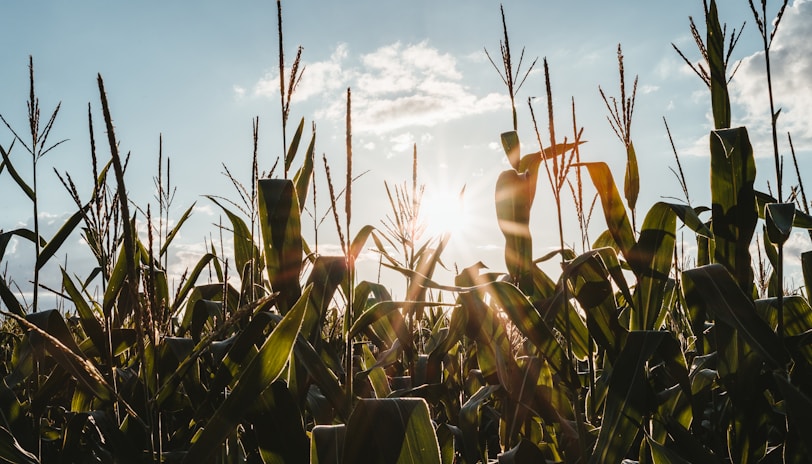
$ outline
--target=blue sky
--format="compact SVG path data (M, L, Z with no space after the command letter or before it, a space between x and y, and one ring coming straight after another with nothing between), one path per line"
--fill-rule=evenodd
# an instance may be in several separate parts
M211 234L220 212L203 194L238 197L223 173L223 163L243 182L250 181L252 117L260 117L260 169L269 170L281 150L277 56L276 2L163 2L4 2L0 9L0 62L4 63L0 103L0 113L22 133L25 129L28 55L34 56L37 90L44 113L63 102L51 140L69 139L40 163L40 209L44 223L57 227L72 208L52 169L69 173L79 181L80 193L89 195L89 148L86 111L89 102L96 118L97 139L102 132L96 73L103 75L122 152L133 152L127 179L133 200L141 206L153 203L159 134L163 134L164 153L172 159L172 179L178 190L173 207L176 218L196 200L196 212L179 237L172 269L178 273L203 253L203 239ZM412 144L416 143L420 159L420 179L430 191L466 189L466 201L475 218L467 233L454 237L445 264L464 267L481 260L494 270L504 269L501 235L493 211L493 187L499 172L509 167L498 145L500 133L512 127L505 89L482 49L497 59L502 33L498 2L360 1L330 2L307 0L283 2L285 49L289 64L300 44L303 48L304 76L291 108L291 127L301 118L317 125L317 155L325 154L337 179L343 175L345 91L353 88L354 171L367 172L355 185L354 225L378 224L389 211L382 182L399 183L410 178ZM616 49L622 43L628 83L640 76L632 133L642 177L638 216L664 197L681 197L681 190L669 167L676 167L662 120L666 116L686 170L693 205L709 203L707 137L710 129L708 91L671 48L674 42L692 59L699 58L688 29L688 16L695 16L704 32L701 1L581 1L562 2L516 1L504 6L514 55L525 46L525 67L536 57L549 61L559 135L571 126L570 101L574 97L579 125L584 127L583 159L608 161L620 184L625 152L609 126L598 86L611 96L619 96ZM812 103L812 1L792 0L772 50L783 148L786 152L786 132L791 130L802 171L811 172L812 127L803 113ZM718 8L729 29L748 22L733 58L743 62L732 84L734 124L748 125L759 157L758 189L775 177L768 157L767 116L758 32L745 0L721 0ZM537 96L536 115L546 114L541 61L518 94L519 134L528 152L537 151L526 99ZM531 227L538 256L558 244L551 198L547 184L539 186ZM5 213L0 220L2 230L31 223L32 210L5 172L0 177ZM32 252L27 244L15 244L2 262L23 287ZM318 232L323 253L336 250L331 217ZM577 239L576 219L565 214L565 236ZM18 147L12 158L27 177L28 159ZM76 254L69 265L81 275L88 259ZM791 245L798 250L809 249L808 239L797 233ZM605 227L600 213L593 216L593 238ZM0 144L7 148L14 136L0 126ZM796 183L787 159L787 183ZM324 187L321 164L316 180Z

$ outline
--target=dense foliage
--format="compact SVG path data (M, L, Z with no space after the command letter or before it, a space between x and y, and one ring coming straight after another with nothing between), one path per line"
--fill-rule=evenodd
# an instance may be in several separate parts
M39 227L0 232L0 263L12 238L31 243L36 257L33 305L22 303L6 275L0 281L4 320L0 334L0 459L9 462L398 462L445 463L506 462L800 463L808 460L812 430L812 310L805 296L783 294L783 246L793 228L812 229L805 196L782 197L779 162L777 199L754 189L755 163L746 127L730 127L728 59L737 37L727 40L713 1L705 5L706 35L694 34L706 64L695 68L710 90L715 128L709 135L710 207L658 202L636 221L639 176L630 131L635 92L627 97L620 49L621 100L604 97L628 157L622 195L606 163L580 163L580 132L568 142L555 139L551 105L549 146L522 157L516 130L501 135L510 166L496 181L496 212L505 240L506 273L486 273L481 263L462 270L452 283L432 279L449 236L422 237L416 172L412 185L386 187L394 211L383 227L351 228L352 195L351 142L347 142L347 180L343 216L330 180L332 207L344 254L330 257L312 253L302 233L301 218L313 186L314 143L304 146L304 120L299 124L285 152L283 178L260 178L255 168L248 188L236 183L245 205L210 196L227 218L234 252L226 258L213 244L176 289L169 288L166 265L173 240L193 208L167 227L169 194L158 174L160 212L132 212L125 185L126 159L120 154L101 75L98 84L110 161L98 164L92 112L88 112L95 183L90 199L81 199L69 176L62 180L78 208L53 238L40 237ZM530 212L539 182L554 192L560 225L562 194L578 175L575 206L583 214L580 172L593 181L607 228L582 255L563 246L551 256L533 257ZM78 229L98 262L90 276L61 273L66 311L41 310L37 299L39 272ZM54 147L46 142L59 108L42 126L31 64L30 140L14 137L34 162L34 178L28 182L16 171L11 147L1 147L0 173L11 177L37 209L36 163ZM354 262L366 247L376 249L385 265L402 273L408 288L404 301L395 301L381 283L357 280ZM759 286L749 250L759 223L772 274ZM676 253L676 231L681 224L694 232L699 250L695 266L686 266ZM503 76L513 102L521 80L512 66L505 28ZM768 52L771 38L765 11L751 4ZM561 258L562 272L555 279L538 267L543 260ZM287 93L282 82L283 122L297 78L294 64ZM802 255L807 296L812 288L812 253ZM351 133L351 94L347 93L347 133ZM89 289L100 285L104 292L96 297ZM436 298L440 290L454 301Z

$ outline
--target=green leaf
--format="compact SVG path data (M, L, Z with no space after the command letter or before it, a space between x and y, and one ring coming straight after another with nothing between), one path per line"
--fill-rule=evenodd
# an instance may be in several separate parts
M310 339L319 334L330 303L338 287L345 278L347 273L346 258L342 256L321 256L316 257L310 274L305 285L314 285L311 294L311 305L312 311L308 311L302 330L304 337Z
M70 277L64 269L62 269L62 283L63 287L71 299L80 317L80 321L83 329L100 353L108 353L108 338L101 324L97 318L96 314L79 291Z
M305 154L305 158L301 167L296 173L293 180L297 191L299 205L300 209L304 208L312 179L314 163L316 135L314 131L309 145Z
M305 338L300 335L297 339L294 348L294 359L303 366L312 379L313 382L330 403L341 419L346 421L350 414L348 407L349 403L346 399L345 393L339 384L336 376L329 368L324 360L309 342Z
M496 281L484 285L483 289L494 298L495 304L503 310L524 336L528 338L547 360L556 372L566 381L571 382L575 380L575 375L567 358L566 352L548 325L544 322L536 309L523 293L516 287L506 282Z
M356 406L347 424L342 463L360 462L384 464L394 463L399 464L440 463L439 447L432 424L427 403L422 398L393 398L389 399L362 399Z
M631 447L641 429L643 418L650 413L649 399L652 394L646 376L646 363L670 335L666 332L652 331L634 331L629 333L626 343L613 367L605 404L602 424L590 463L600 463L621 462Z
M638 241L627 256L628 261L638 278L638 284L634 294L635 302L631 326L631 330L657 330L662 323L665 316L664 305L665 287L672 264L676 237L676 214L668 204L658 202L649 211L644 220Z
M119 254L110 276L104 293L102 309L105 317L109 317L120 291L121 291L127 276L127 261L125 258L125 250L123 246L119 248ZM139 256L134 256L135 263L140 260ZM136 255L141 253L136 248Z
M770 195L759 191L755 191L755 198L759 217L766 220L765 211L766 205L770 203L777 203L777 199ZM812 229L812 217L801 210L796 208L793 221L792 222L793 227L805 229Z
M260 257L259 251L252 240L252 235L251 231L243 220L223 205L215 198L211 196L206 196L213 202L222 209L229 219L232 225L235 266L238 272L242 273L248 263L253 262L255 266L259 264L255 263Z
M498 464L531 464L547 462L543 452L533 443L526 439L522 439L516 446L503 453L499 454L498 459Z
M711 225L715 240L714 257L715 262L722 264L734 277L746 294L752 294L754 277L749 249L758 218L753 187L756 175L756 168L752 149L746 128L745 127L712 131L710 137L711 169L712 221Z
M0 277L0 298L8 309L10 311L18 316L23 317L25 316L25 310L7 284L4 277Z
M184 461L194 463L202 461L216 451L235 429L243 417L251 408L259 395L279 377L288 361L304 317L311 288L307 287L299 300L282 319L259 349L258 354L240 371L238 380L231 392L207 422L201 432L195 436Z
M622 255L627 258L635 243L635 237L625 208L619 194L611 172L607 164L602 162L573 164L573 166L586 166L595 187L601 199L602 207L608 228Z
M358 316L349 331L349 338L353 338L375 322L406 306L413 307L441 307L439 306L451 307L456 306L452 303L439 303L427 301L382 301L375 304Z
M366 343L361 346L363 351L364 369L368 371L368 376L374 392L377 398L386 398L391 394L391 390L387 376L382 367L375 367L376 361L377 361Z
M496 391L501 387L497 385L481 386L460 408L459 417L459 426L461 430L463 438L463 448L462 453L466 462L476 463L482 456L482 451L479 447L479 431L481 419L481 411L485 404Z
M802 270L806 291L806 295L809 297L812 293L812 251L807 251L801 254L801 260Z
M261 395L254 410L249 414L249 419L254 430L260 454L264 462L295 463L303 463L308 461L310 445L308 437L303 427L301 414L297 402L284 381L277 380Z
M281 313L285 314L299 298L301 291L299 280L302 268L303 244L301 233L300 210L294 184L290 179L260 179L258 182L259 214L267 272L272 289L280 294L278 305Z
M310 461L311 464L339 464L343 451L346 433L346 424L339 424L337 425L317 425L311 430Z
M632 142L630 142L627 148L627 160L624 181L624 195L627 201L628 206L631 211L635 209L640 187L640 182L638 165L635 150Z
M773 375L779 390L784 397L786 402L787 420L790 427L796 431L802 437L809 438L812 434L812 424L809 420L812 409L812 400L808 394L791 383L782 373L774 372Z
M83 218L84 212L89 206L85 206L82 210L78 211L71 216L62 226L50 241L40 250L40 254L37 259L36 266L37 269L41 269L45 264L56 252L73 231Z
M770 239L774 243L779 246L783 246L789 237L792 231L793 222L796 210L795 203L770 203L765 205L766 229Z
M370 235L374 235L375 228L369 225L365 225L358 231L350 246L350 253L353 258L353 261L357 260L360 254L363 250L363 248Z
M26 239L31 242L35 244L36 237L33 231L26 229L22 228L18 228L7 232L0 233L0 258L4 257L7 246L11 239L15 236ZM44 246L46 242L40 236L40 242L41 246Z
M570 301L571 297L570 290L566 283L566 279L560 279L556 285L540 268L536 267L533 271L535 298L541 298L537 301L534 300L534 305L538 310L544 322L551 328L555 328L568 339L575 357L585 359L588 354L589 346L589 335L585 321L579 312Z
M783 368L791 359L778 337L763 320L758 317L753 301L742 291L728 271L721 264L712 264L697 268L683 271L683 291L688 307L695 306L715 316L720 321L737 330L740 336L776 368Z
M302 118L297 128L291 141L284 161L286 174L289 171L298 149L303 132L304 126L304 118Z
M710 5L706 13L706 23L707 31L706 40L707 62L710 69L710 84L712 108L714 119L714 128L719 129L725 129L730 127L731 119L730 100L727 85L728 79L726 73L724 45L725 47L725 39L724 30L720 24L715 0L711 0Z
M2 155L4 166L8 169L9 173L17 184L31 201L35 201L36 195L32 188L25 182L16 170L10 160L9 155L4 148L0 145L0 155Z
M514 281L518 282L523 291L532 292L532 240L529 227L530 213L535 194L536 184L536 177L527 171L520 173L513 169L502 171L497 180L495 197L497 218L500 229L505 238L505 261L509 274Z
M187 278L183 283L183 285L177 294L171 306L171 311L173 315L177 315L178 310L188 294L194 287L201 273L212 260L216 260L216 256L208 252L207 254L203 255L189 274Z
M29 452L22 447L16 439L6 427L0 426L0 460L10 463L19 464L35 464L40 462L37 458L37 456Z
M70 374L86 389L102 400L110 400L114 396L112 388L107 382L94 364L86 358L73 338L61 314L56 309L29 314L24 319L17 316L14 317L26 329L32 331L30 337L32 344L42 344L48 352L61 367Z
M651 452L652 464L690 464L690 462L683 458L675 451L659 443L647 434L646 436L646 440Z
M569 280L574 290L574 296L586 313L587 325L590 334L598 345L606 350L611 360L616 358L625 342L628 331L620 325L618 318L619 314L607 268L600 252L593 250L580 256L567 265L562 276L562 280ZM603 249L611 252L611 256L615 256L613 249Z
M516 131L510 131L501 134L501 142L506 155L511 166L514 170L519 171L519 163L521 158L520 145L518 135Z
M194 202L182 215L175 225L172 229L167 235L165 241L161 247L159 254L159 256L165 255L168 250L170 245L180 230L183 224L187 221L191 214L197 202Z
M682 222L697 234L707 238L713 238L713 234L709 227L698 217L699 213L709 210L707 207L698 207L694 208L687 205L676 204L670 203L666 203L676 214L682 221Z

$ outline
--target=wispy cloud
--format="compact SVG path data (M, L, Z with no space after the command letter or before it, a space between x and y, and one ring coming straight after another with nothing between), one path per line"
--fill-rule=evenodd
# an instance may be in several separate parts
M778 121L781 133L791 132L796 145L808 145L812 140L812 127L809 123L808 109L812 104L812 30L809 26L812 22L812 3L808 0L795 0L792 6L787 8L771 47L770 52L772 79L776 109L782 109ZM743 59L731 86L734 102L739 104L743 114L738 120L752 132L751 137L767 141L770 125L769 104L766 81L764 53L760 51ZM734 118L738 114L734 110Z
M344 89L351 87L353 94L353 132L358 133L383 134L412 127L429 127L470 115L479 114L506 108L509 103L504 95L493 93L479 96L462 84L463 76L454 57L431 47L426 41L415 44L405 44L398 42L381 47L372 52L354 58L345 44L340 44L328 60L304 64L306 68L300 86L294 96L295 101L319 99L320 104L315 113L316 119L342 120L345 115L345 102ZM277 97L279 77L277 72L270 72L254 85L253 96Z

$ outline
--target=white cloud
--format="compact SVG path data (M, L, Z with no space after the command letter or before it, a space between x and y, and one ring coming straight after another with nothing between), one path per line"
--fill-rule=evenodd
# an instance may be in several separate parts
M415 142L415 139L412 133L406 132L390 138L391 145L391 149L396 152L402 153L408 151L412 149Z
M204 215L210 217L214 217L216 214L211 204L206 204L196 203L193 209L193 214L199 214Z
M300 86L294 94L294 102L319 98L321 103L314 116L318 119L344 120L346 108L345 88L352 88L352 113L353 133L379 135L411 127L429 127L471 115L480 114L510 107L506 96L494 93L479 96L462 84L463 78L455 58L430 46L425 41L417 44L405 44L396 42L355 58L351 56L346 45L339 45L328 60L303 64L306 66ZM254 87L253 95L275 98L278 93L279 79L278 72L271 71L260 79Z
M659 90L659 86L653 85L645 85L641 86L640 91L643 94L647 94L655 92Z
M243 87L235 84L234 86L233 84L233 90L237 98L242 98L244 97L246 93L246 89Z
M325 61L309 63L303 62L304 69L300 68L302 77L293 95L294 102L307 100L322 93L333 92L345 86L351 71L344 69L344 61L348 55L348 46L342 43L338 45L332 55ZM278 69L266 73L255 85L253 92L254 96L278 98L280 85ZM288 68L286 75L290 72Z
M792 6L787 8L771 47L770 52L772 83L776 109L782 109L778 121L780 133L791 132L796 145L808 145L812 140L812 127L809 123L808 109L812 104L812 30L809 26L812 22L812 2L805 0L795 0ZM764 57L763 51L753 54L743 59L731 85L732 101L740 107L740 111L733 110L734 116L751 131L751 138L768 139L770 124L769 105ZM737 117L743 110L743 117Z

